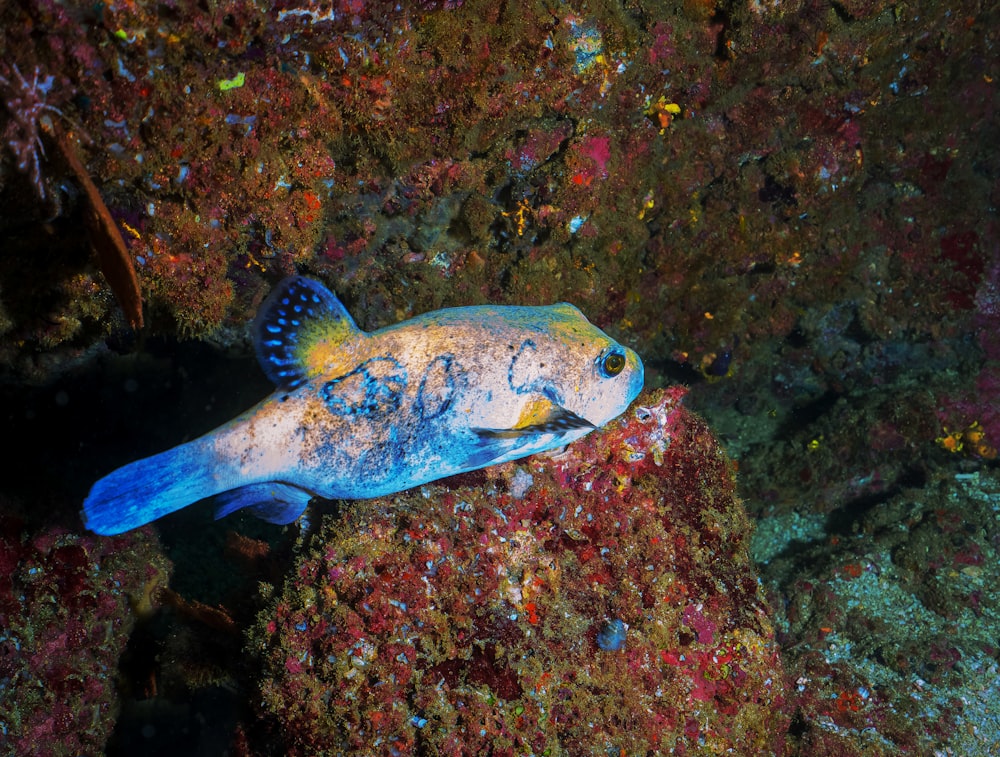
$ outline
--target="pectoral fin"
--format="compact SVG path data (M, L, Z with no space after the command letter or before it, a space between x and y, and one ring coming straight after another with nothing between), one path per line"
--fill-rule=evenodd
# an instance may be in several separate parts
M220 494L216 499L218 506L214 515L217 520L241 509L248 508L257 517L267 522L278 525L285 525L291 523L299 518L314 495L309 492L292 485L279 482L268 482L249 485Z
M508 429L490 429L478 428L473 430L481 438L504 439L519 439L529 436L552 433L557 434L580 429L594 429L594 425L585 419L562 406L545 399L540 399L528 405L516 425Z
M508 460L521 455L561 446L561 436L567 432L594 429L594 424L560 405L556 404L544 397L526 405L517 424L510 428L472 428L473 441L463 467L469 470L484 467L499 461Z

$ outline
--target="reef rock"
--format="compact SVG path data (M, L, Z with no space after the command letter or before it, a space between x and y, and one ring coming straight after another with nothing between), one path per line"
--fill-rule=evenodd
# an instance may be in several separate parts
M156 589L168 582L171 568L151 530L145 529L110 539L75 534L54 525L29 533L17 516L0 515L0 754L58 757L101 753L115 726L120 707L115 683L117 667L136 621L154 611Z
M288 753L566 754L723 753L782 753L785 730L784 680L772 626L747 549L751 525L735 494L734 469L704 422L682 406L683 388L646 394L621 418L557 454L503 465L386 498L350 503L339 516L324 515L285 583L250 633L250 647L261 660L259 714Z

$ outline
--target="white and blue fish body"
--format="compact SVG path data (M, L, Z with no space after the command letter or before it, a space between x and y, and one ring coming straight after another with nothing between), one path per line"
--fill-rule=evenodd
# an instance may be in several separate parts
M259 362L278 390L241 416L197 439L114 471L94 485L82 507L86 527L99 534L116 534L135 528L207 497L219 495L218 517L247 506L267 521L286 524L298 518L312 497L360 499L392 494L423 483L565 445L622 414L643 387L643 366L637 354L592 326L578 309L565 303L544 307L469 306L434 311L371 333L360 331L334 294L314 280L298 277L282 281L262 306L254 326Z

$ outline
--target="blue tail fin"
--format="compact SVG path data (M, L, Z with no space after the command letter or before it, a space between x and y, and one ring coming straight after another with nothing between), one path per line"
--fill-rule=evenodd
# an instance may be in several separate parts
M97 534L114 535L136 528L232 486L221 484L213 474L210 455L206 455L200 439L151 457L139 460L116 470L95 483L83 504L82 516L86 527Z

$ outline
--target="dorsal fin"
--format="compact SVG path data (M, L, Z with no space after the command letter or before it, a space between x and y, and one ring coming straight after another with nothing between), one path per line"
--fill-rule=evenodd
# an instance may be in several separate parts
M254 339L258 360L269 379L282 389L293 389L322 371L324 362L323 353L335 348L362 334L338 298L319 282L303 277L290 277L280 282L262 304L254 323Z

